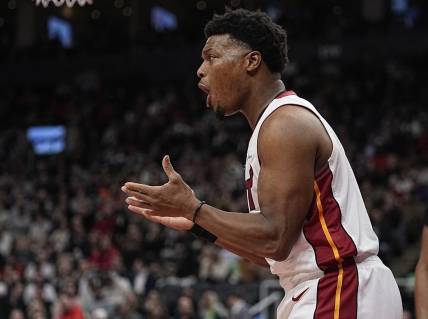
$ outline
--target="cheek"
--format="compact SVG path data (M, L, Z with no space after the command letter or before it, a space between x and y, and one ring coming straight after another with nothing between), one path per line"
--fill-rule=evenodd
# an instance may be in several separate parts
M223 98L230 98L237 92L238 84L239 80L233 67L229 66L230 67L223 67L220 69L218 69L213 78L215 84L213 83L218 94L223 94L228 95Z

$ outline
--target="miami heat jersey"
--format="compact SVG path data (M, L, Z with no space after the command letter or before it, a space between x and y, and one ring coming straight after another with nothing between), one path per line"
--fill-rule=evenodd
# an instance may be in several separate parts
M290 105L295 105L303 107L311 111L321 121L333 144L333 149L326 168L316 174L313 185L313 201L308 212L300 235L286 260L280 261L266 259L270 266L271 272L279 276L281 286L286 289L290 289L307 280L319 278L329 273L334 273L332 280L340 281L340 285L344 287L351 287L359 284L356 264L370 256L378 255L378 239L372 228L358 185L341 143L331 127L319 113L311 103L289 91L280 95L270 103L261 116L254 130L249 143L246 161L245 174L248 203L250 213L260 212L257 189L260 166L257 145L260 129L265 121L276 109Z

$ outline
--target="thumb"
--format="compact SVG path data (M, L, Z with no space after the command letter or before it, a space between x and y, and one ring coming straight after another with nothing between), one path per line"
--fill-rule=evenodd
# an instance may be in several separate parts
M178 174L174 169L171 163L169 155L165 155L162 161L162 164L164 171L166 174L169 180L170 180L177 177L178 175Z

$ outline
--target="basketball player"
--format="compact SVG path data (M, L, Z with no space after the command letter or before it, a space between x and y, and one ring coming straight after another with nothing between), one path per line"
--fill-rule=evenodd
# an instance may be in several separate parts
M428 319L428 209L425 215L425 221L422 233L422 238L420 256L416 269L415 274L415 299L416 319Z
M126 200L131 211L143 215L148 219L175 229L188 230L260 265L268 265L272 273L277 275L286 295L277 309L278 318L381 319L402 319L402 306L399 291L391 271L377 258L378 240L372 228L358 185L341 144L332 129L311 103L286 90L281 78L287 59L286 32L265 14L241 9L215 16L204 28L207 40L202 51L203 62L196 73L200 79L199 86L207 95L207 106L219 114L227 116L240 112L245 116L253 131L248 148L245 171L248 202L250 214L223 211L201 202L172 166L168 156L164 157L162 164L169 181L160 187L128 182L121 188L129 196Z

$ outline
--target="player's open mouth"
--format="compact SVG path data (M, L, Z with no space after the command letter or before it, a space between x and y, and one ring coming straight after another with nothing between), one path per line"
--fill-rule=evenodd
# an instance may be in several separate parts
M209 92L209 88L204 84L200 82L199 81L198 86L203 92L207 94L206 105L209 108L211 105L211 98Z

